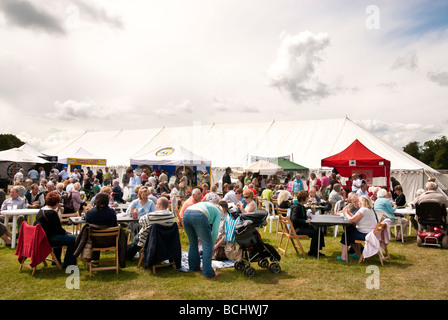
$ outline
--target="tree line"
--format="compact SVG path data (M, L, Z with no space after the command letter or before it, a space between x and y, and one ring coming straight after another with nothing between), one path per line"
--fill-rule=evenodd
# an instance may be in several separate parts
M446 136L442 136L436 139L427 141L422 144L416 141L409 142L402 150L417 159L435 169L448 169L448 140Z
M25 143L22 141L14 135L12 134L0 134L0 151L8 150L9 149L19 147L23 145Z

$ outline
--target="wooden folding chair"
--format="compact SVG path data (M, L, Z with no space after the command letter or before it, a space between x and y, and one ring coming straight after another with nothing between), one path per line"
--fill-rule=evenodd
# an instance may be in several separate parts
M184 233L185 233L185 229L183 225L183 222L179 215L179 211L180 210L176 209L174 211L179 229L179 234L181 238Z
M299 254L299 249L303 256L306 257L306 254L300 241L300 239L308 238L308 235L297 235L290 219L288 216L279 215L279 222L282 227L281 236L278 248L278 251L283 252L283 256L285 256L288 248L289 242L291 242L297 254ZM286 238L286 244L285 248L282 248L282 243L284 238Z
M171 266L175 267L175 263L176 262L172 261L167 263L163 262L152 266L152 270L153 274L156 274L156 268ZM143 261L143 252L140 252L140 256L139 261L137 267L138 268L140 268Z
M372 233L376 236L384 232L384 233L388 232L387 227L387 225L384 221L386 216L382 216L380 221L377 224L377 225ZM384 248L385 253L384 257L387 258L391 263L391 258L388 251L387 243L384 242L384 237L385 236L381 237L380 244L382 248ZM380 260L381 265L384 266L381 249L378 251L378 255ZM364 245L365 247L366 241L356 240L355 240L355 243ZM358 262L358 264L362 262L364 258L364 254L361 254L361 256Z
M116 256L112 259L106 259L92 260L88 263L89 265L89 272L90 278L92 275L92 271L109 270L116 270L116 274L118 274L119 268L118 251L118 247L120 231L120 226L103 229L95 229L89 228L88 241L91 241L92 245L92 253L98 251L100 252L105 251L114 251ZM114 245L106 247L95 247L95 240L102 237L114 237ZM94 267L93 264L99 264L106 262L114 262L114 266L98 267Z
M53 251L52 250L49 256L51 256L51 259L47 257L46 260L42 261L42 262L44 265L44 267L47 267L48 265L46 261L49 261L54 262L59 270L62 270L62 267L58 260L56 258ZM23 259L21 263L20 262L20 267L19 271L21 271L23 268L24 267L32 269L32 276L34 276L37 268L37 266L33 267L30 267L32 266L24 261L27 259Z
M275 210L277 218L280 216L286 217L288 212L288 209L287 209L276 207ZM277 230L276 235L277 236L282 234L282 230L281 232L277 226ZM280 226L280 223L279 224Z
M20 248L22 243L27 244L31 243L36 244L38 243L40 249L46 254L48 253L47 257L40 262L31 267L31 263L24 263L29 257L25 256L21 256L22 252L18 253L16 250L16 255L19 255L19 259L20 267L19 271L21 271L24 267L32 269L32 275L34 276L37 266L42 262L46 268L47 262L45 261L50 261L54 262L59 270L62 270L62 267L56 257L54 253L53 249L58 247L51 247L45 234L45 233L40 225L34 226L29 226L26 221L22 223L19 239L18 247ZM25 228L30 229L34 229L34 233L32 233L32 237L29 232L24 232ZM39 233L42 236L39 240ZM47 258L51 255L51 259Z

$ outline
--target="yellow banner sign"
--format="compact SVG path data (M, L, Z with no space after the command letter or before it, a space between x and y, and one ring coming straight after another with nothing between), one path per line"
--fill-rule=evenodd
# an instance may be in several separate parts
M81 165L100 166L106 166L106 159L84 159L72 158L68 158L67 160L67 164L70 165Z

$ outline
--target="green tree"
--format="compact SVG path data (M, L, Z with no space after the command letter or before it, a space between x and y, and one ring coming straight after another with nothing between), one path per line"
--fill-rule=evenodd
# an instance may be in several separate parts
M0 134L0 151L7 150L13 148L22 146L25 143L22 141L14 135L10 134Z
M421 157L421 148L419 142L415 141L408 143L403 149L405 152L417 159L420 159Z

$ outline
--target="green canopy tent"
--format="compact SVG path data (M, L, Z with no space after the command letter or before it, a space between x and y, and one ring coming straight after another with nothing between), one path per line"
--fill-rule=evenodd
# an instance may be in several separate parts
M293 162L284 158L278 158L271 161L271 162L276 164L283 168L284 171L308 171L309 169L303 166Z

